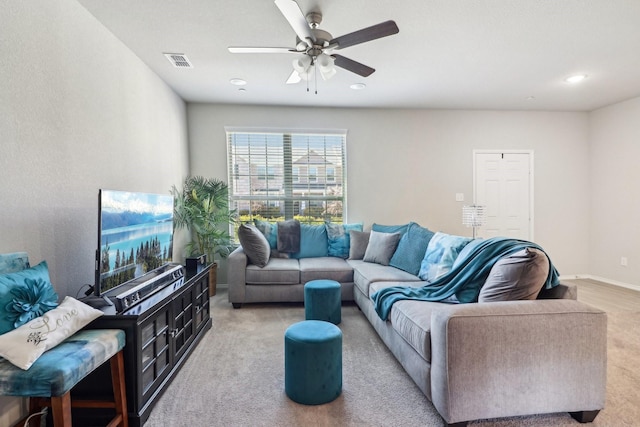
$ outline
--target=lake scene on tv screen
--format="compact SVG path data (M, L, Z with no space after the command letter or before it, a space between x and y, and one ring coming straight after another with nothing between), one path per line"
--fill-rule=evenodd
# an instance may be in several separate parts
M101 217L100 232L100 294L106 291L172 261L173 219L173 196L167 195L102 190L100 195Z

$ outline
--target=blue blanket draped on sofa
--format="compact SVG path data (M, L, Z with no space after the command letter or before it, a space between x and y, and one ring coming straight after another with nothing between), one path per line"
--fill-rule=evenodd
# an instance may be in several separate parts
M527 248L535 248L545 252L542 248L532 242L501 237L496 237L480 241L463 259L458 259L451 271L433 282L419 288L403 287L399 286L382 289L372 295L376 311L382 320L387 320L392 306L396 301L403 300L443 301L455 295L460 303L467 303L477 301L481 289L495 263L503 257ZM548 289L557 286L559 282L559 274L549 259L549 273L544 286Z

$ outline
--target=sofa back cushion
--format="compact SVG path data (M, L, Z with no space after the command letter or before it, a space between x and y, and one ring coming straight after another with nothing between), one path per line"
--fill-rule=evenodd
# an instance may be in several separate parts
M549 260L545 253L535 248L526 248L502 258L494 264L481 290L478 298L478 302L486 302L536 299L546 280L549 272Z
M380 232L385 233L399 233L401 237L408 229L410 223L398 225L385 225L373 223L372 227L372 231Z
M426 252L429 242L435 233L413 222L409 224L406 232L401 238L394 254L389 263L392 266L410 273L414 275L418 275L421 265L422 260Z
M315 257L324 257L328 256L328 245L327 232L324 224L320 225L300 224L300 238L299 251L290 255L293 258L297 259Z

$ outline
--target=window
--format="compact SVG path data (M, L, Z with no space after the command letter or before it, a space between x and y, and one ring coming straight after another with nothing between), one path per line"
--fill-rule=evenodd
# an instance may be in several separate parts
M346 176L345 166L346 132L340 131L323 133L251 132L227 129L230 206L238 211L241 223L255 218L276 221L295 218L308 223L322 223L326 220L342 223L344 215Z
M311 167L310 165L309 170L308 179L310 183L314 183L317 182L318 167Z
M326 171L326 179L327 183L334 182L335 182L335 173L336 175L335 167L333 167L327 166Z

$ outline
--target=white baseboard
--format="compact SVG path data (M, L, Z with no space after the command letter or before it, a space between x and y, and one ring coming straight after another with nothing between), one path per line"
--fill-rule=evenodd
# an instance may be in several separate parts
M576 275L561 275L559 280L583 279L587 279L601 282L612 285L629 289L637 291L640 291L640 285L631 284L610 279L592 275L586 274L578 274Z

